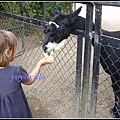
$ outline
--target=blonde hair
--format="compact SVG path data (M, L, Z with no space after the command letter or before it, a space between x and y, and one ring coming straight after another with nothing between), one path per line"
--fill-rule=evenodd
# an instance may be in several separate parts
M0 67L4 67L8 66L10 61L9 60L6 56L5 53L6 50L8 49L12 51L12 55L10 56L13 60L14 55L17 45L17 39L15 35L11 32L6 30L0 30Z

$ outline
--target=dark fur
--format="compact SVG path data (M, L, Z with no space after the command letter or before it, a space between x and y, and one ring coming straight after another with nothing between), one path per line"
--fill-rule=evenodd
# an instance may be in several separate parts
M61 13L61 9L62 8L58 7L55 12L55 16L50 20L55 22L61 27L57 28L54 24L48 25L47 25L45 29L46 37L46 41L43 46L43 49L45 53L46 51L45 45L49 42L54 42L58 43L64 39L67 39L70 35L71 34L77 29L81 30L85 30L85 18L78 16L79 12L81 11L81 7L77 9L77 10L70 14L66 15L62 15ZM115 97L115 106L112 110L116 118L120 118L120 115L118 111L120 111L120 50L116 48L115 49L116 45L113 43L114 48L112 48L108 46L105 46L109 43L107 42L103 44L101 45L101 49L100 62L102 66L106 73L108 73L111 77L112 82L112 86ZM103 34L114 37L120 38L120 31L111 32L104 30L102 30L102 34ZM94 47L94 38L93 36L92 44ZM93 25L93 32L94 30L94 23ZM117 46L119 46L118 43Z

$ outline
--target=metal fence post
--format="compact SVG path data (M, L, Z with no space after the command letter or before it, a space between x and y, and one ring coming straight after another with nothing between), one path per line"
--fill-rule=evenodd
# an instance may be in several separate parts
M91 92L92 90L91 97L91 104L90 113L90 117L95 117L96 115L96 111L97 99L98 83L99 72L100 56L100 43L99 45L101 38L101 19L102 9L102 5L96 5L95 8L95 29L94 44L94 52L93 67L93 71L92 84L92 88Z
M43 11L44 15L44 21L46 21L46 6L44 1L43 4L43 9L44 13Z
M85 34L85 48L84 61L83 76L82 92L82 101L81 112L81 116L85 118L88 113L87 112L88 95L89 83L90 67L91 51L91 44L92 38L93 22L93 4L87 4L87 8L86 13L87 11L86 15L86 19Z
M24 21L21 21L22 27L22 52L26 51L25 50L24 45L25 44L24 41L24 35L25 37L24 32L25 34L24 25ZM20 4L20 8L21 16L24 16L24 3L22 1Z
M76 113L75 117L79 118L80 108L80 97L81 83L81 75L82 61L82 51L83 41L83 37L79 35L78 34L77 45L77 53L76 68L76 84L75 88L76 92L75 90L76 96L75 94L76 100L75 98L76 102L75 100L76 104L75 102L76 111L75 113Z

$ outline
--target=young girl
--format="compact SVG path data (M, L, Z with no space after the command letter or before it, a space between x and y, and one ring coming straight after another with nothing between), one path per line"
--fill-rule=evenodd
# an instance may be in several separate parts
M30 74L28 74L24 68L21 67L23 66L10 66L9 63L14 60L16 55L17 49L17 39L15 35L12 32L4 30L0 30L0 118L32 118L32 114L29 106L25 95L21 85L22 82L25 85L30 85L35 82L35 80L40 71L41 66L52 63L50 61L44 58L39 61L36 66ZM16 78L15 76L17 76L17 80ZM36 77L33 77L34 76ZM26 78L28 79L25 79Z

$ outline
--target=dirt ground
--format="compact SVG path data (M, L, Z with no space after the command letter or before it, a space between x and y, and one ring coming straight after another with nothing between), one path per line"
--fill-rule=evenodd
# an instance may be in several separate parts
M51 112L49 108L47 108L44 104L43 106L43 102L42 104L39 99L38 99L32 95L30 95L26 92L25 92L29 105L30 106L33 117L34 118L54 118L58 117L54 115L55 114Z

